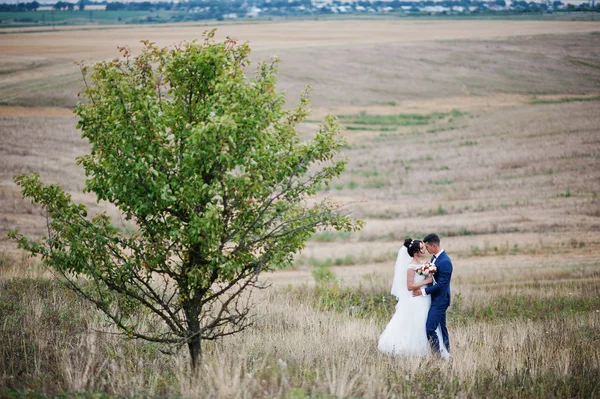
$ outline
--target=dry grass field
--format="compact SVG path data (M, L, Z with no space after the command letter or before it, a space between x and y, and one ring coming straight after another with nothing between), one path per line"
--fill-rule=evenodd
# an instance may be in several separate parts
M600 397L600 83L600 22L436 21L315 21L307 22L222 25L217 34L250 41L255 60L281 57L280 86L293 104L306 83L312 85L314 113L300 132L308 137L325 114L335 114L346 129L348 167L341 179L322 189L367 222L359 233L318 232L297 259L295 268L264 276L272 285L256 306L256 326L246 333L206 345L203 371L192 379L184 352L170 357L160 353L155 345L120 338L91 307L60 286L35 260L27 259L8 241L0 242L0 397L40 397L62 393L75 397L479 397ZM80 202L118 217L115 210L82 193L85 178L74 159L89 149L76 129L72 110L81 83L74 61L115 58L120 44L138 48L140 39L150 39L163 46L199 37L207 25L181 25L58 30L53 32L11 31L0 36L0 236L15 227L31 235L43 235L43 221L36 209L22 200L11 176L25 172L39 173L45 182L58 182ZM390 358L377 352L377 340L395 306L389 292L395 255L404 237L420 238L429 232L437 232L454 263L453 300L448 322L452 343L452 359L448 364L435 359Z

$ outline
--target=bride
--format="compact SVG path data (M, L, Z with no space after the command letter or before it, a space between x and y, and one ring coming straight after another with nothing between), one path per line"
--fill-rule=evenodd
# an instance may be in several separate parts
M405 355L426 356L430 351L426 330L426 321L431 302L430 296L412 296L412 291L433 282L432 276L421 276L414 271L424 263L425 249L424 243L419 240L407 239L399 251L394 271L394 277L391 292L398 300L394 315L379 338L378 349L383 352L396 355ZM443 358L448 353L442 346L441 350ZM438 338L441 334L438 326ZM440 337L439 342L443 342Z

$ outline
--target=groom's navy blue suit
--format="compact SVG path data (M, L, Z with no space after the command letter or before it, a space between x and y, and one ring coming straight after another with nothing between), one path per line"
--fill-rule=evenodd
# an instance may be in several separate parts
M448 351L450 350L448 332L446 325L446 311L450 304L450 282L453 269L452 262L444 250L436 260L432 259L437 267L436 273L434 273L435 285L425 288L425 292L431 296L431 304L426 323L426 333L433 350L439 353L439 342L436 330L439 324L443 341L445 346Z

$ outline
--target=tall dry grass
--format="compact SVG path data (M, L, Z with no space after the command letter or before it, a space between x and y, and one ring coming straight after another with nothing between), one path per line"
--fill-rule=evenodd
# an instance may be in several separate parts
M521 286L517 275L503 285L481 288L476 280L469 280L467 269L453 292L455 301L449 315L452 355L450 363L433 357L421 358L391 357L377 352L377 340L393 310L393 304L387 307L387 313L356 313L340 295L339 306L329 309L318 304L322 292L351 291L363 299L357 305L369 304L369 297L386 295L389 275L373 274L353 285L338 281L322 285L271 288L257 301L254 327L240 335L205 344L203 362L196 375L189 369L186 351L164 356L157 345L122 338L113 331L94 309L55 281L46 278L28 279L14 276L0 281L0 387L0 395L23 393L29 390L51 394L67 392L91 396L94 392L114 396L137 397L176 397L239 398L262 397L354 397L375 398L441 396L450 397L592 397L600 395L600 348L598 344L600 325L600 295L596 275L590 280L574 272L572 285L564 284L549 274L540 285ZM518 302L514 306L497 307L494 315L479 312L489 306L521 297L540 304L525 316L518 311L529 304ZM554 309L547 293L549 288L553 298L577 298L588 307Z

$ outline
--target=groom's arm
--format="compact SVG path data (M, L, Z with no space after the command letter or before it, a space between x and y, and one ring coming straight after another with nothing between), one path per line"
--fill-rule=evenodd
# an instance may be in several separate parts
M447 289L449 285L452 272L452 266L451 262L444 262L444 265L438 265L439 269L437 281L437 284L429 287L423 287L422 290L423 295L429 295L437 293L438 291L442 291Z

